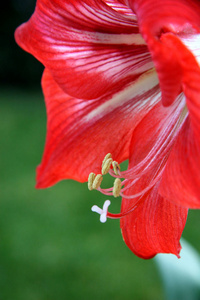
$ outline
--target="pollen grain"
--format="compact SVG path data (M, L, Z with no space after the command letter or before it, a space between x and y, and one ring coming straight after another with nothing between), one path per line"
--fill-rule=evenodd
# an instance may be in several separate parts
M100 186L103 179L103 178L102 174L97 174L95 178L94 179L92 187L94 189L98 189Z
M90 173L88 177L88 188L90 191L93 190L93 183L96 176L96 174L94 173Z
M114 182L113 189L113 196L116 197L120 196L121 186L122 188L121 180L118 178L116 178Z
M120 170L120 166L118 162L117 161L113 161L112 164L114 173L116 174L114 175L119 175Z
M108 158L104 163L102 166L102 175L104 175L108 173L110 169L111 165L113 161L113 159L112 158Z
M112 158L112 157L111 153L110 153L106 154L106 155L103 160L102 165L102 169L103 167L103 166L108 159Z

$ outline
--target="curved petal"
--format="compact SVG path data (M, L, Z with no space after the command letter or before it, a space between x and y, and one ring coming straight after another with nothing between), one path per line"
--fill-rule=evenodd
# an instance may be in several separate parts
M191 26L195 30L199 30L200 24L199 14L200 8L199 0L167 0L159 1L155 2L154 0L127 0L124 2L128 3L129 7L136 13L141 31L144 35L149 32L155 37L159 37L164 32L169 32L180 33L184 29L191 29Z
M121 225L123 238L130 249L137 255L143 258L150 258L159 253L172 253L178 256L180 249L179 240L185 224L187 216L187 209L171 202L159 195L158 188L164 167L169 154L176 138L176 133L174 130L179 124L184 103L184 98L180 98L175 101L174 106L164 107L159 103L145 116L134 130L130 147L131 150L128 174L134 178L127 181L121 208L122 213L130 210L134 206L134 210L129 214L121 219ZM134 198L131 196L141 194L141 195Z
M199 102L200 96L200 34L194 35L186 35L180 38L174 36L169 34L165 36L165 42L169 44L171 43L176 50L179 54L179 59L182 70L182 84L184 93L186 97L186 102L189 113L191 124L192 129L196 140L198 145L200 146L200 100Z
M55 80L63 90L71 96L83 99L93 99L111 93L115 93L135 80L139 75L153 67L152 61L146 45L140 33L137 24L135 14L130 15L130 10L125 6L121 9L122 5L115 1L116 4L107 5L104 1L98 0L83 1L77 0L60 1L58 0L38 0L35 12L29 21L18 28L15 34L16 40L21 47L32 54L48 68Z
M128 170L122 174L128 180L130 180L129 185L133 180L136 194L141 191L140 182L143 182L143 188L148 187L153 177L159 175L160 178L163 171L171 150L175 142L185 115L185 99L183 93L181 93L172 106L164 107L160 101L147 113L134 130L130 146L130 161ZM139 181L139 190L135 189Z
M168 43L172 43L179 53L181 64L183 71L183 87L189 112L189 116L186 121L181 131L177 141L167 163L163 176L159 190L162 194L164 196L176 203L192 208L200 208L200 100L200 68L199 59L200 55L199 36L197 38L198 43L196 43L197 53L198 55L196 59L192 53L188 50L184 44L173 36L168 36ZM188 44L188 39L183 38L183 41L189 45L187 46L191 45L191 38ZM166 188L170 185L170 189Z
M162 178L161 184L159 188L159 192L168 199L178 204L191 208L200 208L200 147L196 143L193 132L192 133L189 117L183 126L176 143L170 155L164 172Z
M154 0L129 0L131 7L135 10L138 20L140 31L148 45L150 51L156 68L159 79L161 91L162 91L162 100L164 105L168 106L173 102L182 89L182 70L179 61L179 54L173 44L165 43L163 38L168 31L176 35L185 34L194 34L200 32L200 2L196 0L167 0L154 2Z
M43 76L42 84L46 102L48 122L47 125L47 138L42 162L37 171L37 187L42 188L50 186L60 180L69 178L81 181L86 181L89 173L94 172L99 173L102 160L108 152L112 153L114 159L121 162L129 157L129 148L132 132L137 124L152 107L159 101L158 84L156 73L154 71L148 72L132 85L116 94L111 98L100 98L88 101L74 98L66 94L56 83L51 75L49 70L46 69Z
M154 256L158 253L171 253L177 255L179 258L179 254L181 247L179 241L187 219L187 209L181 206L176 205L160 196L158 192L158 184L139 202L134 211L127 216L121 219L121 227L124 240L128 247L138 256L142 258L150 258ZM129 209L131 204L130 200L123 199L122 207L122 211Z

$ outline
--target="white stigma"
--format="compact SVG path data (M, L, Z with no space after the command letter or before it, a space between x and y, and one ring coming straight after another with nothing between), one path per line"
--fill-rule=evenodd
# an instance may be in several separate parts
M100 213L100 222L105 223L107 219L107 214L108 208L111 203L109 200L107 200L104 202L103 209L100 208L96 205L92 206L91 210L94 212L98 213L99 215Z

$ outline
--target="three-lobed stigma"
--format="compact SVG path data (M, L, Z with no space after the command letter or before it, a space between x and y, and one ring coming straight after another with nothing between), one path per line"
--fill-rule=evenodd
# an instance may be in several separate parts
M100 208L96 205L92 206L91 210L94 212L98 213L99 215L100 213L100 222L105 223L107 219L108 208L111 203L109 200L107 200L104 202L103 209Z

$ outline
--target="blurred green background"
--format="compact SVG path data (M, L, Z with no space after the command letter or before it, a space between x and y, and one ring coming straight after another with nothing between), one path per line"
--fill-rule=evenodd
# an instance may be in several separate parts
M98 216L90 211L92 204L103 204L105 197L97 192L89 192L86 184L82 184L72 181L64 181L49 189L43 190L35 190L35 168L41 159L45 139L46 121L46 116L42 93L40 87L40 79L42 72L42 67L36 60L16 46L13 37L14 30L19 24L28 19L34 8L34 1L29 0L15 0L3 4L1 12L0 67L0 118L1 122L0 131L1 140L0 155L0 254L0 300L34 300L95 299L156 300L164 299L163 289L161 279L154 260L145 261L133 255L123 242L119 227L119 222L115 220L109 220L104 224L100 224ZM187 224L183 235L200 253L200 243L199 230L200 224L199 211L190 211ZM120 208L120 201L115 199L112 203L112 211L118 212Z

